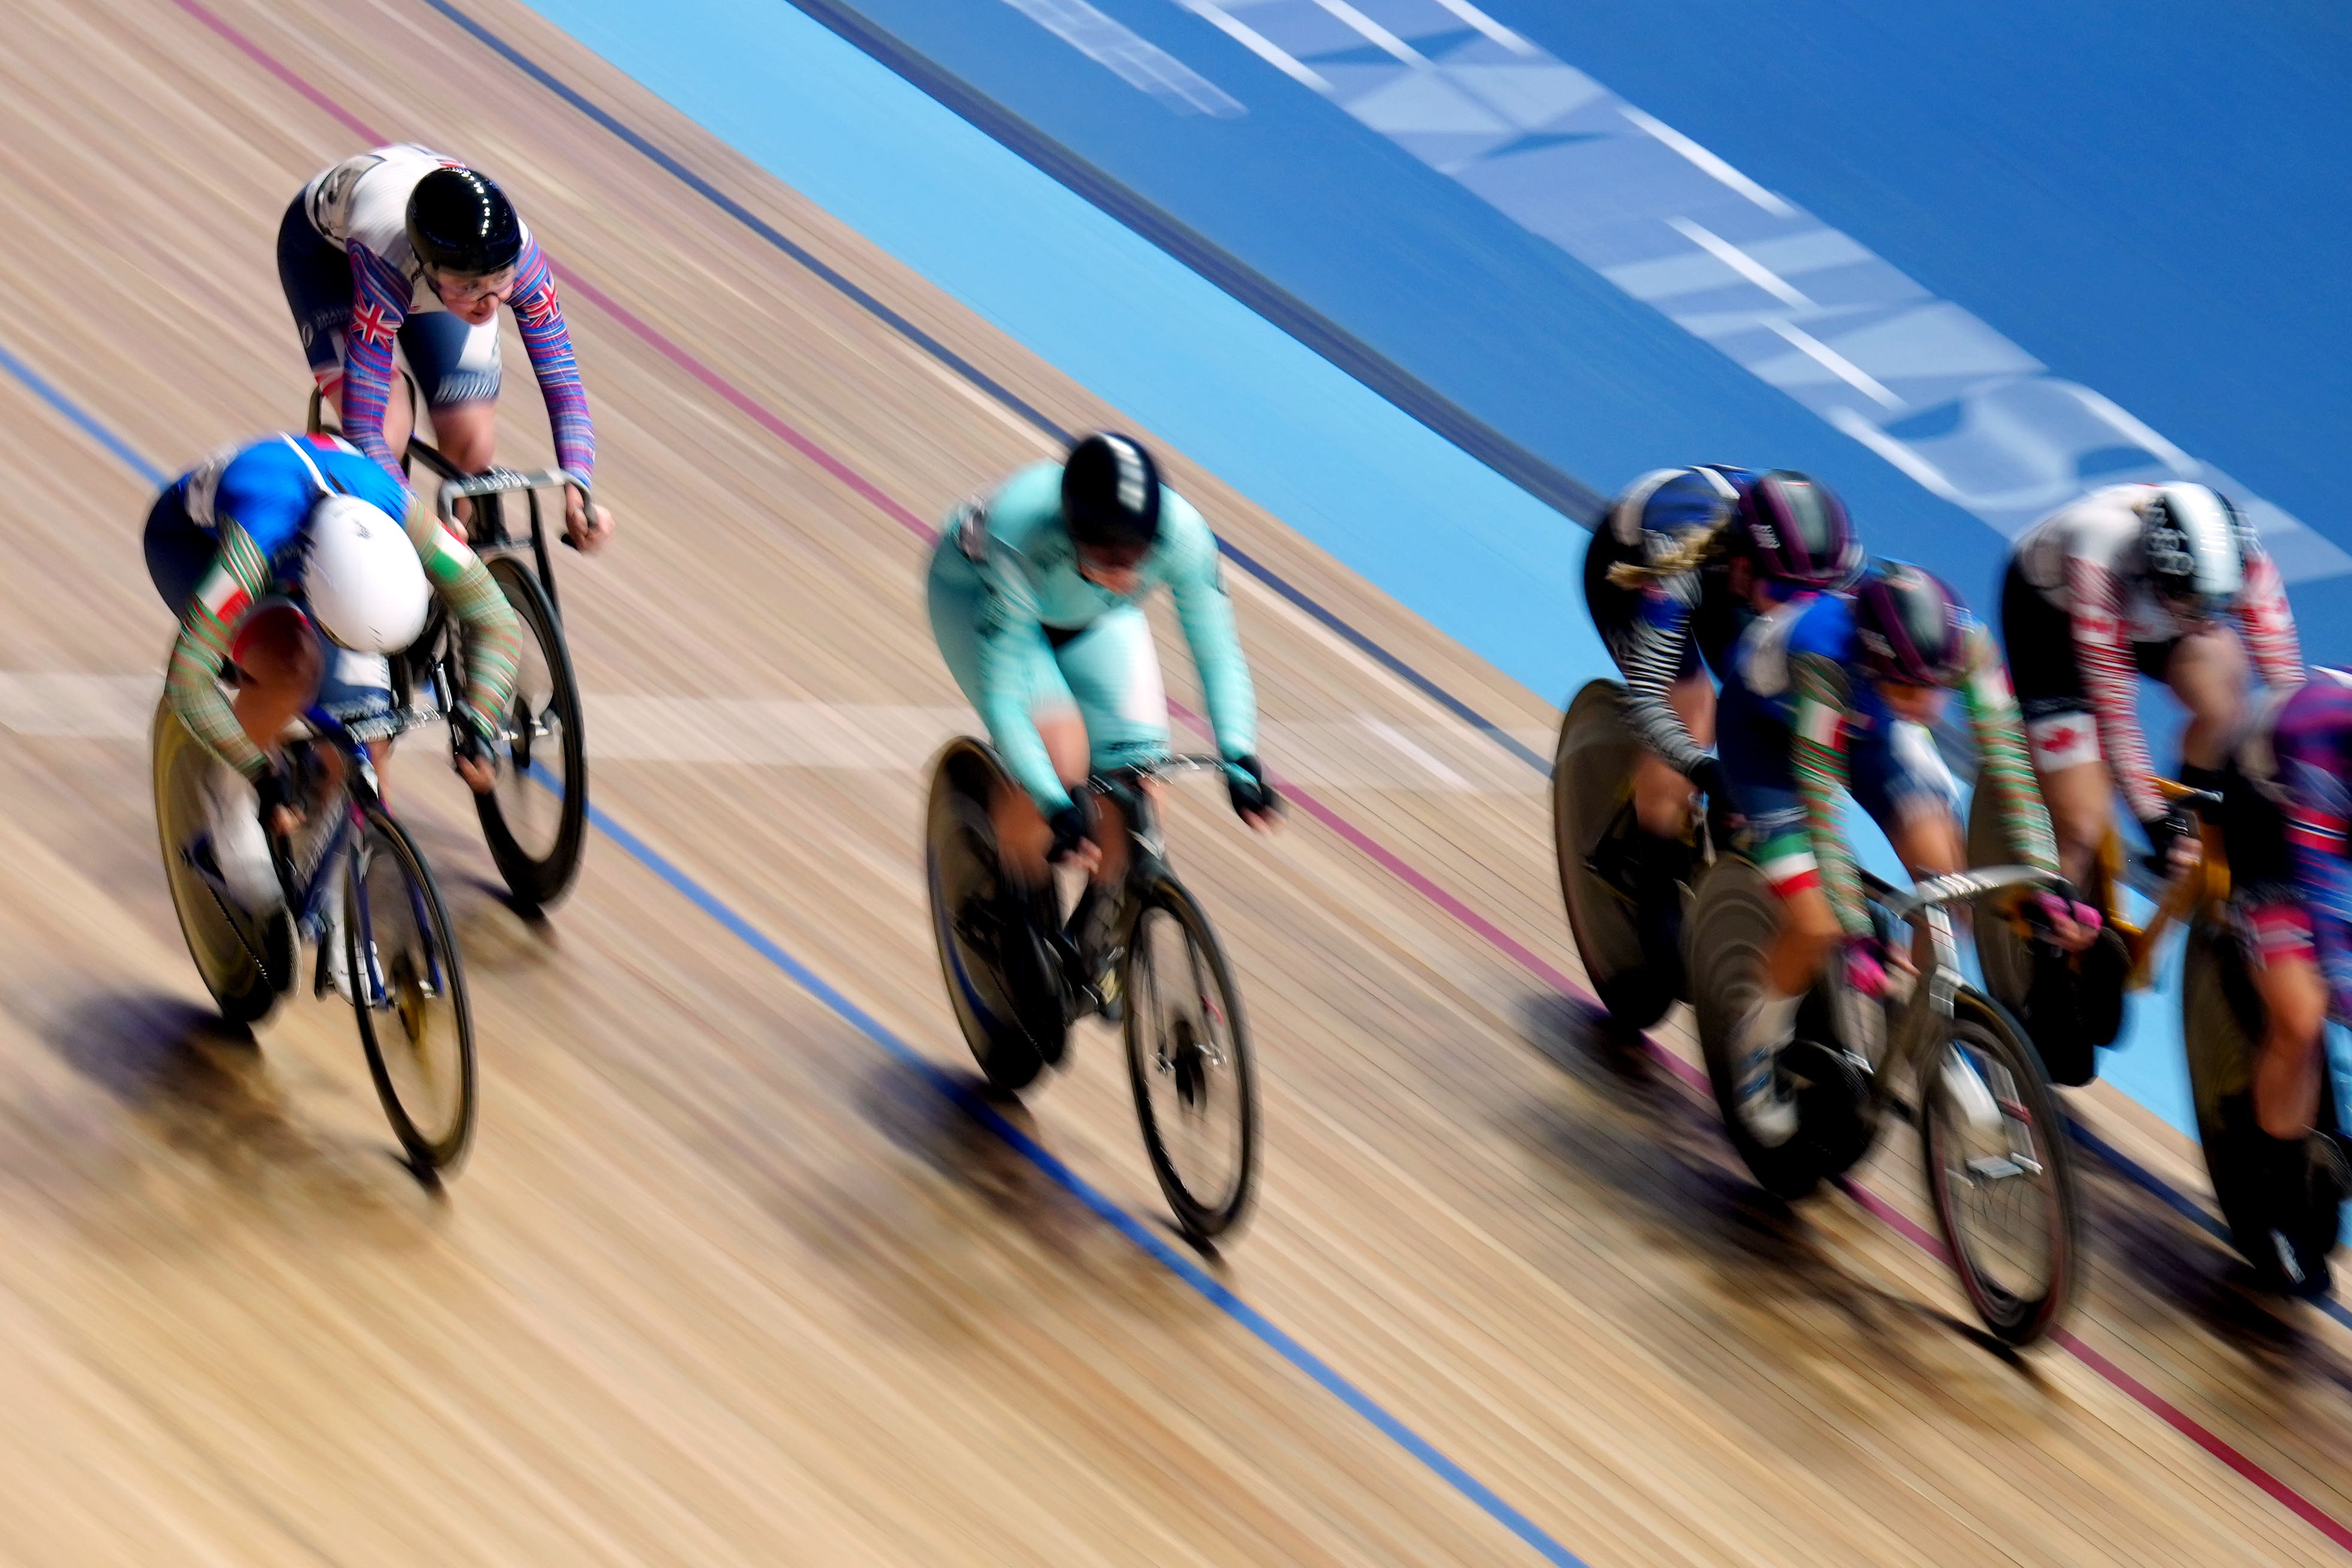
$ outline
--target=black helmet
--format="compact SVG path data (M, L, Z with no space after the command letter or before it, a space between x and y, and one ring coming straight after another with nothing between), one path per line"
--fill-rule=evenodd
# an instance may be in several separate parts
M1061 481L1061 508L1071 538L1081 546L1139 552L1149 549L1158 538L1160 514L1160 485L1156 465L1147 449L1132 438L1117 433L1097 433L1076 442L1066 462Z
M1853 579L1860 565L1860 551L1844 505L1828 487L1801 473L1777 469L1760 476L1738 498L1733 548L1752 559L1765 577L1804 589L1823 590L1843 587Z
M1865 665L1874 678L1910 686L1956 687L1965 674L1970 621L1957 597L1940 580L1913 565L1897 561L1872 562L1854 592L1853 614Z
M493 181L472 169L444 166L427 172L414 188L407 205L406 226L411 245L422 264L436 271L461 276L481 276L498 272L514 265L522 248L521 226L509 201Z

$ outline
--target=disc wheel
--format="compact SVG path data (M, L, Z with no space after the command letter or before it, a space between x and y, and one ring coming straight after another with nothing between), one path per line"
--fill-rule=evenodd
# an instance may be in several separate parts
M161 854L180 927L197 972L226 1021L252 1024L265 1018L296 978L298 956L292 915L281 908L259 918L239 908L218 881L200 868L191 852L207 825L203 791L208 770L223 766L197 741L169 706L168 700L159 706L151 727L153 789Z
M2231 937L2202 925L2190 932L2185 950L2182 988L2183 1033L2200 1137L2215 1196L2239 1252L2266 1275L2279 1272L2275 1246L2269 1233L2278 1220L2246 1143L2232 1135L2234 1127L2252 1127L2251 1087L2253 1055L2265 1014ZM2341 1207L2332 1207L2299 1218L2304 1246L2317 1256L2332 1251L2341 1236ZM2317 1128L2332 1133L2341 1125L2333 1072L2324 1068Z
M1934 1206L1963 1290L1986 1329L2003 1343L2024 1346L2042 1337L2062 1317L2076 1290L2083 1248L2082 1207L2065 1120L2037 1054L2005 1009L1966 987L1957 995L1950 1048L1928 1070L1921 1098L1923 1153Z
M1002 869L988 804L998 789L1013 787L992 750L974 739L961 737L949 743L934 762L926 813L926 879L943 979L961 1031L987 1082L999 1092L1015 1093L1034 1081L1048 1060L1059 1060L1067 1028L1040 940L1017 906Z
M1778 1147L1758 1142L1738 1109L1738 1029L1762 990L1765 958L1779 929L1780 905L1760 871L1741 855L1719 857L1703 876L1685 923L1685 937L1698 1040L1728 1138L1761 1187L1786 1200L1811 1193L1824 1172L1824 1156L1806 1131L1807 1109L1801 1097L1799 1131Z
M514 694L500 718L509 750L492 791L474 798L488 849L516 903L530 910L560 901L575 881L584 848L588 798L583 714L577 682L559 621L541 582L520 560L502 554L488 560L488 570L519 618L521 638Z
M1162 874L1141 890L1122 962L1126 1054L1144 1144L1163 1195L1185 1234L1203 1240L1226 1233L1242 1219L1253 1197L1257 1154L1258 1105L1246 1021L1224 955L1197 902L1173 877Z
M1571 932L1589 978L1611 1019L1629 1030L1648 1028L1664 1015L1684 988L1680 954L1645 955L1633 911L1623 896L1592 872L1588 859L1630 802L1632 779L1643 749L1622 716L1623 688L1606 679L1590 682L1576 695L1564 716L1551 776L1557 867Z
M2013 1014L2022 1016L2034 975L2030 948L2006 915L2011 898L2000 894L1981 901L1973 922L1974 938L1987 993ZM1998 808L1990 789L1980 787L1973 791L1967 825L1967 856L1971 868L2012 864L2016 861L2004 838Z
M460 1162L470 1141L475 1116L477 1052L461 956L451 921L428 867L401 824L379 810L370 810L354 849L346 881L344 935L359 1033L380 1102L401 1145L419 1167L442 1173Z

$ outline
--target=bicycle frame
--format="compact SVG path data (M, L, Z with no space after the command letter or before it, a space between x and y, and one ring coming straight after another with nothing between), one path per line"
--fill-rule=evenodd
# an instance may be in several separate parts
M1873 900L1892 917L1927 934L1930 970L1916 978L1900 1011L1891 1017L1884 1064L1875 1077L1881 1092L1891 1098L1897 1068L1912 1068L1914 1082L1921 1082L1916 1071L1928 1051L1948 1040L1956 1014L1956 998L1966 981L1959 967L1959 952L1948 905L2012 888L2052 883L2055 876L2029 867L2012 866L1963 872L1926 879L1906 893L1865 872L1863 878ZM1998 1113L1982 1082L1972 1071L1965 1076L1975 1090L1969 1094L1970 1115Z
M1089 790L1118 802L1127 819L1128 836L1133 850L1124 883L1129 886L1166 870L1165 841L1156 801L1144 785L1150 780L1174 773L1196 771L1225 771L1223 758L1205 755L1178 755L1090 776L1087 785Z

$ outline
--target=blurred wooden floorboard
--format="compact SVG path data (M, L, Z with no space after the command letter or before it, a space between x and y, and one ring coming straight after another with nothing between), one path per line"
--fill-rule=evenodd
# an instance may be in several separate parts
M395 1166L341 1010L299 999L248 1046L206 1025L157 870L142 747L9 735L0 754L0 1379L14 1408L0 1554L26 1562L1349 1562L1514 1561L1524 1546L604 838L572 901L533 926L499 903L469 811L421 739L394 778L460 912L485 1043L481 1141L444 1202L425 1198ZM2323 1538L2074 1358L1988 1354L1942 1268L1843 1199L1783 1210L1747 1186L1704 1107L1592 1039L1574 1006L1303 815L1263 846L1202 790L1171 813L1175 855L1218 919L1251 1006L1269 1104L1263 1208L1215 1269L1234 1289L1576 1553L1595 1563L2323 1562ZM173 5L26 0L0 21L0 339L162 468L299 415L306 385L269 249L284 203L351 135ZM1046 449L871 318L411 0L327 6L237 2L220 14L374 127L472 156L508 183L553 255L921 518ZM568 300L623 538L604 559L558 562L582 681L599 694L952 706L919 602L925 544L575 293ZM613 760L595 770L597 802L943 1068L968 1070L940 996L921 894L916 773ZM2339 1519L2352 1513L2352 1348L2332 1327L2287 1328L2231 1287L2220 1251L2137 1190L2099 1176L2085 1341ZM144 675L171 632L139 561L147 486L10 380L0 380L9 670ZM1082 426L1112 412L515 5L485 0L485 20L1058 421ZM1552 965L1571 972L1539 793L1350 789L1330 805ZM1490 745L1237 572L1239 613L1268 716L1339 750L1379 744L1357 716L1437 737L1450 768L1491 768ZM1553 714L1175 453L1172 466L1222 531L1501 724L1540 736ZM1110 1037L1084 1028L1073 1068L1013 1113L1025 1131L1149 1224L1160 1213ZM547 444L528 369L509 341L507 455L535 462ZM1916 1214L1911 1141L1895 1136L1866 1177ZM1190 668L1162 621L1171 692L1192 701Z

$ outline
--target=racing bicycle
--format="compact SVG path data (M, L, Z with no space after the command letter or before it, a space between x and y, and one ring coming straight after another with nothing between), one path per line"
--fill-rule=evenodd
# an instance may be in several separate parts
M1090 1013L1122 1027L1130 1084L1148 1156L1165 1198L1185 1235L1202 1242L1233 1229L1252 1202L1257 1157L1258 1110L1248 1028L1229 964L1202 908L1170 867L1152 783L1172 773L1225 770L1216 756L1173 756L1095 774L1085 787L1121 807L1130 847L1126 876L1108 892L1088 886L1066 918L1055 888L1023 889L1004 872L990 806L1017 788L990 746L959 737L934 759L927 811L927 883L943 976L961 1029L992 1089L1012 1094L1064 1059L1070 1026Z
M439 481L436 510L446 527L469 541L518 616L522 634L513 696L501 718L496 787L474 799L488 848L517 906L530 913L558 902L576 881L585 846L589 799L583 702L562 624L542 497L574 490L592 502L590 482L565 469L522 472L495 468L482 475L463 475L429 444L412 436L403 465L421 464ZM425 632L406 653L393 661L395 698L404 706L436 687L449 699L462 692L463 649L457 629L437 601ZM521 496L527 508L527 536L519 538L508 528L507 497ZM330 432L320 394L312 392L306 424L312 434ZM442 706L454 730L460 722L450 701ZM458 518L460 501L469 516Z
M342 959L363 1051L381 1104L413 1167L426 1175L450 1171L462 1157L472 1136L476 1085L475 1040L463 964L452 921L426 862L412 837L383 803L369 747L440 716L436 707L408 707L346 723L314 706L287 743L287 770L306 810L293 834L271 842L271 858L284 902L268 912L252 913L231 893L208 838L204 797L208 771L225 767L187 729L165 700L152 726L153 786L161 850L179 924L200 976L226 1019L244 1025L258 1022L298 984L300 943L318 942L313 994L329 990L333 905L340 900Z
M1780 903L1760 870L1743 853L1720 854L1702 876L1684 928L1699 1044L1732 1143L1761 1186L1783 1198L1800 1198L1867 1155L1890 1111L1914 1123L1920 1136L1929 1194L1961 1287L1988 1332L2011 1345L2032 1343L2061 1320L2077 1287L2083 1252L2082 1207L2066 1124L2039 1058L2004 1007L1964 980L1948 906L2053 879L2032 867L2012 866L1928 878L1906 892L1864 873L1865 892L1880 941L1891 956L1889 998L1875 1003L1827 975L1801 1009L1796 1040L1781 1052L1779 1068L1796 1094L1800 1126L1789 1142L1770 1147L1755 1139L1737 1109L1738 1030L1761 988L1764 958L1780 927ZM1895 938L1906 925L1924 938L1927 969L1914 973Z

